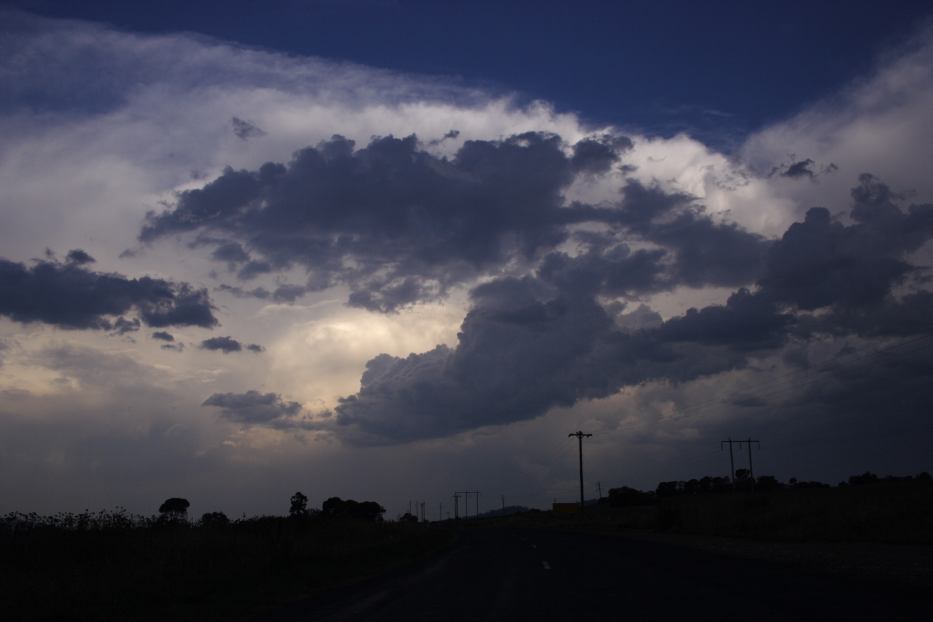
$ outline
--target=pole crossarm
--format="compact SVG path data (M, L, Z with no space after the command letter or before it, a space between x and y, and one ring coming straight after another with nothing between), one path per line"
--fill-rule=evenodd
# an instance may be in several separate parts
M730 480L734 488L735 485L735 470L733 448L734 445L738 445L738 449L741 450L743 443L747 445L748 453L749 475L754 483L754 475L752 459L752 444L756 444L760 451L760 441L755 439L749 438L741 440L735 440L730 437L726 440L721 441L720 446L721 452L728 443L730 454Z

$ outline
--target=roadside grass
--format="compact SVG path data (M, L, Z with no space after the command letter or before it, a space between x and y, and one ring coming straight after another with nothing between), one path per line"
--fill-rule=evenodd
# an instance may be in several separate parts
M762 492L710 493L682 495L663 498L656 503L613 508L607 504L587 506L584 516L546 512L532 512L496 520L500 523L518 526L608 530L644 530L794 542L869 542L899 544L933 545L933 484L926 482L880 482L870 485L817 488L791 488Z
M794 541L828 541L877 542L905 544L933 544L933 485L911 483L880 483L871 485L828 488L807 488L755 493L696 495L663 499L657 509L656 528L700 534Z
M56 520L9 521L0 524L0 600L4 605L5 620L180 620L209 619L244 620L291 600L408 565L443 549L453 538L451 531L427 525L317 519L301 520L267 517L237 521L228 525L211 527L134 520L118 513L93 515L99 520L73 520L70 527Z

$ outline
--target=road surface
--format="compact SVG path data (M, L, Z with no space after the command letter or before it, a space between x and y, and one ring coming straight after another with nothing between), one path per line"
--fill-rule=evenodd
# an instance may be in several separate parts
M293 604L265 620L306 620L332 622L354 620L393 622L513 620L706 620L755 622L773 620L933 620L933 595L924 590L807 573L790 567L754 560L729 558L686 548L607 535L536 530L478 528L465 531L455 549L424 567L402 576L386 578L346 592Z

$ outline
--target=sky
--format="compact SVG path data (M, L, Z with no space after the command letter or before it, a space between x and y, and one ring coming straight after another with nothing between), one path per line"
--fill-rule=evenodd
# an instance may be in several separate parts
M651 489L660 481L729 473L725 438L756 438L755 473L836 482L859 472L906 474L931 470L931 266L933 262L933 24L922 3L788 3L752 11L742 3L439 3L371 2L79 3L32 0L0 6L0 409L0 511L76 511L119 506L148 515L171 495L190 499L192 513L282 514L296 489L317 505L330 496L378 500L395 517L413 500L426 501L429 518L450 510L454 490L479 490L486 509L504 503L539 507L578 496L576 430L585 430L586 495L622 485Z

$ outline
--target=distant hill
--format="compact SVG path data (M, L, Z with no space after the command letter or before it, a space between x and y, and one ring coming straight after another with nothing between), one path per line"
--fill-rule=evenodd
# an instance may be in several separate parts
M479 514L479 518L492 518L509 516L530 511L533 508L527 508L529 507L514 505L516 506L506 506L503 508L493 510Z

